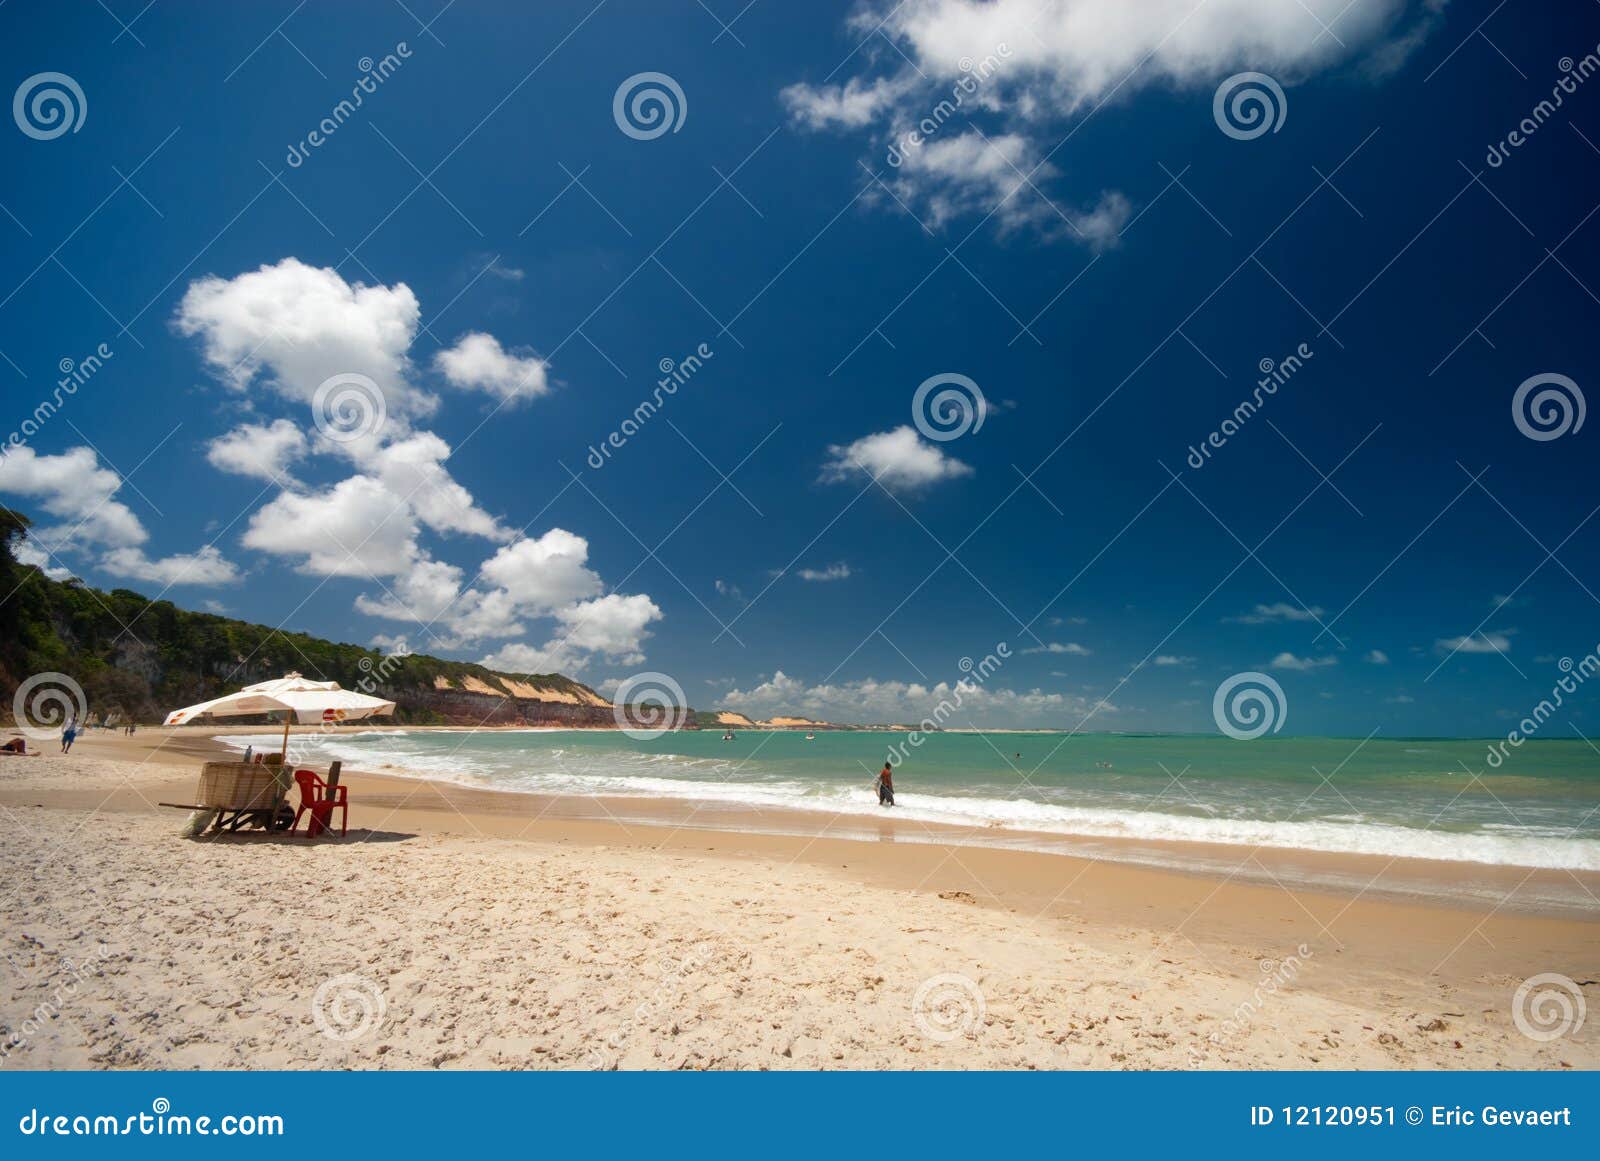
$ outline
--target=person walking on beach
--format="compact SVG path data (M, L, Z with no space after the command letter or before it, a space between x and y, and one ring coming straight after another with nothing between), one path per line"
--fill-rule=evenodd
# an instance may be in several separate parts
M892 777L892 766L887 760L876 781L876 786L880 805L894 806L894 795Z
M69 718L63 731L62 738L61 751L64 755L69 752L76 737L77 729L75 718Z

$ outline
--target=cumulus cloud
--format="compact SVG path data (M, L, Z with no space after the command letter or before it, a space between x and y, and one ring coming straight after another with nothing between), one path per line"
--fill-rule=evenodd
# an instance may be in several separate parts
M1289 652L1280 652L1269 662L1272 669L1307 672L1337 665L1339 660L1331 655L1317 658L1297 656Z
M1052 642L1043 645L1027 648L1021 651L1025 654L1034 654L1041 653L1086 656L1091 655L1091 650L1075 642L1064 643Z
M785 713L847 723L914 724L933 714L942 701L953 705L959 694L961 705L943 716L943 724L948 727L988 727L1058 725L1076 725L1093 714L1119 712L1116 706L1108 702L1036 689L1021 691L973 682L959 689L949 683L928 684L871 678L848 682L811 685L780 671L749 689L730 689L721 699L720 705L762 718Z
M873 478L890 491L916 491L939 481L973 475L975 471L970 466L949 456L937 445L924 439L908 424L891 430L865 436L847 445L830 445L821 476L822 482L840 482L863 474Z
M661 609L647 595L637 594L626 596L614 593L558 610L556 615L565 630L564 641L568 647L606 655L608 659L623 664L636 664L643 660L641 644L649 634L645 627L662 617Z
M141 522L126 505L112 498L123 484L117 473L100 467L94 449L79 446L57 455L40 455L28 446L17 446L0 458L0 492L20 495L35 499L44 512L70 522L60 527L38 531L41 540L63 544L90 543L114 546L132 546L144 543L149 537Z
M213 546L208 545L191 554L176 554L152 560L140 548L126 547L115 549L105 554L100 561L100 569L112 575L146 581L166 586L187 585L209 585L233 583L239 579L238 569Z
M506 401L539 397L550 390L547 363L532 354L520 355L507 352L493 336L478 331L462 335L455 345L436 354L434 364L449 383L459 388L480 390Z
M857 73L839 82L795 83L780 95L794 122L807 129L866 133L882 157L903 157L895 171L896 196L911 206L922 205L938 224L960 214L986 214L995 209L1002 226L1058 224L1063 217L1077 226L1060 232L1100 247L1113 242L1128 214L1121 194L1105 194L1099 208L1085 212L1050 208L1044 190L1063 176L1043 160L1040 143L1060 140L1060 124L1108 100L1124 100L1151 86L1204 91L1229 74L1246 69L1269 73L1288 85L1351 57L1363 57L1375 76L1397 68L1435 26L1445 0L1299 0L1141 0L871 0L851 18L851 37L889 41L894 53L860 53ZM980 128L1005 159L982 156ZM1011 166L1030 176L1037 190L1026 187Z
M150 538L140 519L124 504L113 498L123 484L116 472L100 467L96 451L82 446L57 455L41 455L23 445L0 457L0 492L30 497L48 514L63 519L62 525L41 529L22 545L17 558L46 569L47 574L62 580L63 567L46 565L50 555L98 548L105 549L96 564L107 574L167 585L230 583L238 578L237 568L210 545L193 553L150 559L142 547Z
M481 567L484 578L507 592L518 607L537 612L548 612L598 594L602 588L601 578L586 566L589 547L586 539L559 528L553 528L537 539L526 538L500 550Z
M1195 658L1187 656L1171 655L1157 655L1152 662L1159 667L1186 667L1194 664Z
M378 480L354 475L323 491L304 494L284 492L253 513L242 541L248 547L278 555L303 557L302 569L317 576L392 577L409 569L419 560L418 527L414 514Z
M1365 655L1364 660L1371 664L1380 665L1389 665L1390 659L1384 651L1377 649L1373 649Z
M438 401L411 383L409 353L421 316L417 298L404 282L388 287L350 283L333 268L314 268L292 257L227 280L212 275L192 282L180 303L174 323L181 334L201 339L204 357L221 380L242 393L259 379L289 398L310 404L318 387L333 374L352 373L370 377L384 394L388 412L399 419L431 414Z
M306 407L299 425L287 419L241 425L208 444L207 457L220 470L270 479L269 468L313 453L339 457L355 471L336 483L309 489L295 480L250 516L242 541L249 548L291 559L305 574L367 580L354 605L363 614L420 626L429 646L448 650L522 635L531 620L545 618L554 635L545 647L510 641L492 656L506 668L578 669L596 654L630 664L642 660L641 644L662 612L647 595L606 594L601 577L587 566L588 541L561 528L526 538L484 508L448 469L452 446L417 424L436 410L440 400L417 384L412 349L420 324L419 302L406 284L368 286L290 258L231 278L207 277L192 283L174 318L179 332L199 339L206 364L232 389L247 394L262 388L303 406L313 403L320 385L337 375L369 378L382 395L384 422L351 438L331 438ZM492 335L472 330L434 357L433 366L450 385L510 400L536 397L549 391L548 364L532 354L506 350ZM479 538L500 544L471 581L459 565L436 558L422 540L425 533ZM180 558L141 563L127 558L127 568L179 570ZM503 270L500 276L522 278L521 270Z
M304 456L307 450L307 440L300 427L286 419L276 419L270 425L244 424L208 442L206 453L208 462L221 471L270 481L280 478L287 467Z

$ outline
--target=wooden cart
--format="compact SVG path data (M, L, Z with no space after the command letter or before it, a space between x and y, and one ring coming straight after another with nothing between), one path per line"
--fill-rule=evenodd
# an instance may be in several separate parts
M203 765L194 803L163 803L159 805L207 813L191 818L188 834L235 832L247 826L272 831L286 831L293 825L295 813L286 801L290 785L291 769L282 764L210 761Z

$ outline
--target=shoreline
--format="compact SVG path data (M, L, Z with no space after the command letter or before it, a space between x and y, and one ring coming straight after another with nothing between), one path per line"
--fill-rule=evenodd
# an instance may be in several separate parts
M347 764L346 773L397 783L391 796L404 796L403 786L421 782L449 801L471 795L472 809L492 814L527 814L571 820L787 838L899 843L1020 852L1111 863L1214 879L1226 878L1348 895L1356 894L1466 906L1497 904L1518 912L1600 919L1600 871L1271 845L1134 836L1081 835L1026 827L908 818L904 812L845 812L799 804L760 805L694 797L554 794L489 785L468 775L451 775L386 765L375 768ZM238 754L219 737L273 734L274 727L221 728L206 726L175 731L168 746L204 759ZM572 732L563 727L500 727L504 732ZM373 732L374 726L353 726L336 732L351 735ZM456 727L420 727L435 732L473 732ZM902 795L915 809L915 795Z
M352 827L346 840L243 834L193 842L176 837L186 815L154 804L191 800L199 761L225 750L213 734L192 729L83 737L68 758L0 759L0 806L53 842L1 854L25 891L18 929L83 963L91 934L129 958L124 979L155 1008L197 1012L188 1034L207 1047L194 1066L422 1067L453 1062L480 1067L1600 1067L1600 1021L1546 1045L1521 1036L1512 1019L1511 996L1525 978L1555 971L1590 988L1600 972L1600 908L1580 916L1520 907L1539 876L1496 877L1499 899L1431 899L1396 890L1392 866L1366 891L1289 883L1274 852L1233 852L1233 874L1151 867L1095 856L952 844L924 827L886 820L864 841L827 825L805 835L763 833L760 810L709 830L700 817L632 819L622 801L580 802L348 769ZM396 1041L346 1046L300 1036L316 985L347 971L379 975L391 1011L448 1012L456 1029L504 1019L520 1028L514 1053L488 1032L461 1032L466 1047L436 1053L426 1025L395 1028ZM120 1027L113 1007L80 1049L69 1033L14 1066L186 1067L184 1051L162 1056L163 1031ZM264 978L250 1008L281 1005L299 1037L277 1057L270 1031L203 1027L188 978L233 996L238 971ZM931 1043L910 1016L917 985L952 973L982 990L985 1031ZM494 1014L475 1015L473 998L422 1001L486 956L496 973ZM658 987L685 994L670 1022L646 1035L623 1017ZM672 1023L716 1035L688 1051ZM531 987L546 1007L503 1009ZM1318 875L1350 861L1293 859ZM92 895L108 891L128 914L107 913ZM559 1037L534 1016L560 1007ZM13 955L39 958L37 947L10 939ZM1292 982L1273 982L1287 963L1302 965ZM1459 865L1423 867L1432 876L1460 875ZM416 957L441 960L414 981ZM613 977L610 962L641 964Z

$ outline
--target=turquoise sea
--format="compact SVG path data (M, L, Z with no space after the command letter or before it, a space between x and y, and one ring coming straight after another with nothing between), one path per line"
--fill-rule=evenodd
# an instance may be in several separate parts
M1267 738L1242 742L1217 736L946 732L923 736L921 747L907 747L908 734L873 731L780 732L738 731L730 742L715 730L674 732L640 742L616 731L374 731L296 740L297 755L311 762L339 758L347 764L536 794L692 800L708 814L752 806L781 821L784 810L822 812L842 820L881 817L871 783L892 745L906 748L897 768L895 818L973 827L984 842L1040 834L1095 839L1173 840L1422 858L1537 868L1600 871L1600 754L1584 740L1535 740L1512 752L1499 770L1486 767L1487 740L1422 738Z

